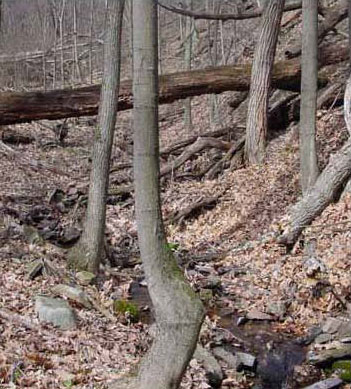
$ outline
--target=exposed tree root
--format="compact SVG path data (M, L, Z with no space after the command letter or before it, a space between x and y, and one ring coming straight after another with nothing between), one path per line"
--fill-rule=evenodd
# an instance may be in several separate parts
M174 161L161 169L160 175L164 176L172 172L178 168L197 153L207 148L215 148L226 151L230 150L231 146L231 143L223 141L213 138L207 138L199 137L193 144L186 148L180 156Z
M198 214L204 209L210 209L214 208L217 203L222 195L223 195L223 191L216 196L202 198L189 206L181 210L177 210L170 215L167 219L168 222L173 223L177 222L177 223L181 224L187 219L193 217Z
M217 175L221 173L222 170L229 166L231 160L236 153L244 147L246 138L247 137L243 136L234 144L232 146L223 157L220 161L219 161L208 171L206 175L208 179L214 179Z

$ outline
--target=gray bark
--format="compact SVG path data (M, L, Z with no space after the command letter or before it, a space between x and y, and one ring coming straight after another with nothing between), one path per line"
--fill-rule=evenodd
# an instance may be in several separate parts
M143 360L134 387L141 389L177 389L183 374L195 348L198 335L204 315L202 304L185 279L168 247L163 225L160 200L159 179L158 99L157 54L157 4L155 0L133 0L133 49L134 53L133 64L134 119L134 172L136 215L141 256L150 294L154 307L158 333L147 355Z
M333 202L345 183L351 175L351 144L349 141L335 156L331 158L327 166L319 176L315 184L311 189L293 208L291 214L291 221L281 237L279 238L279 242L287 246L292 246L297 240L303 229L307 226L332 202Z
M313 187L310 190L294 207L291 212L289 224L280 238L279 242L289 247L293 246L299 237L304 228L310 224L317 216L321 214L326 207L339 195L344 185L349 179L351 175L351 141L349 140L335 156L331 157L327 166L319 176ZM344 100L344 112L346 124L350 135L351 135L351 113L350 109L351 103L351 75L347 82Z
M87 270L95 273L98 272L103 250L103 244L105 227L106 207L106 200L109 177L110 159L117 112L117 98L119 93L120 75L121 43L123 12L125 0L112 0L109 15L110 19L109 28L109 33L104 52L104 73L101 91L101 103L99 108L98 123L94 133L94 141L92 159L92 166L90 180L88 206L85 227L81 238L77 245L71 250L68 259L69 266L83 270Z
M265 149L267 129L267 118L269 94L271 81L271 77L277 41L285 0L271 0L265 9L262 17L261 30L255 51L251 76L251 81L249 102L247 119L246 136L245 153L247 161L251 164L262 163L265 155Z
M192 64L193 41L193 37L194 21L192 18L186 18L185 23L185 35L184 52L185 70L191 70ZM191 100L191 96L185 100L184 105L184 123L190 132L192 128L192 117ZM186 0L187 9L192 10L193 6L193 0Z
M315 0L303 0L303 16L302 39L302 56L301 60L302 64L301 87L300 124L300 176L301 184L303 193L306 193L316 180L319 173L317 161L316 144L315 140L316 124L317 83L318 71L318 2Z

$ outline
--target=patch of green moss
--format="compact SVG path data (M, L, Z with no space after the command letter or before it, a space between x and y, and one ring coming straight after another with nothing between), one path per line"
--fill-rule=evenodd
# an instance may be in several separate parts
M331 370L334 372L336 371L341 379L346 382L351 382L351 360L340 360L333 363L332 368Z
M174 242L167 242L165 245L166 250L172 252L174 252L178 250L179 248L179 244Z
M139 310L137 306L137 305L132 302L125 300L115 300L114 303L113 307L115 312L121 314L125 315L127 314L129 318L132 322L137 322L139 318Z

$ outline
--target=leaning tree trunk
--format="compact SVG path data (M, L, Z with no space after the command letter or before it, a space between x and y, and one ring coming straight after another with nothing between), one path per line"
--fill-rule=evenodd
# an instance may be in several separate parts
M246 130L246 135L245 154L247 161L251 164L262 163L265 155L265 149L267 129L267 117L269 94L271 81L271 77L277 41L285 0L271 0L265 9L262 18L261 30L255 51L251 76L251 81Z
M310 224L316 217L322 213L327 206L337 198L344 186L351 176L351 140L349 140L336 155L331 157L327 166L319 176L313 187L310 190L293 208L290 217L290 221L284 232L279 239L279 242L290 248L294 245L304 228ZM350 136L351 136L351 75L347 81L344 99L344 113L346 125Z
M111 4L110 16L109 35L104 52L104 73L101 94L101 103L99 108L98 123L94 133L94 141L89 191L88 206L85 227L81 238L77 245L73 248L69 254L68 261L69 266L78 269L91 271L95 273L99 271L99 266L103 252L106 210L106 198L109 179L109 175L110 159L116 118L120 79L121 40L122 30L123 11L125 0L113 0Z
M133 0L133 48L134 136L134 170L136 214L140 251L149 291L154 307L158 333L147 355L142 362L136 384L137 389L177 389L184 372L195 348L204 313L202 304L182 274L168 245L165 235L161 211L159 185L159 146L158 123L157 30L157 0Z
M313 185L317 178L319 173L317 161L316 144L315 136L316 128L317 81L318 73L318 2L315 0L303 0L303 17L302 40L302 56L301 61L302 65L301 86L300 123L300 130L299 134L300 144L300 163L301 185L303 193L306 193Z

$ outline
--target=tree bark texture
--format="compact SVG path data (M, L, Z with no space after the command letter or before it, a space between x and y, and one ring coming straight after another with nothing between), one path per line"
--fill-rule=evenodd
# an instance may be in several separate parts
M317 179L319 172L317 160L316 142L315 138L316 130L317 79L318 75L318 2L314 0L303 0L303 15L302 38L302 55L301 60L302 64L301 87L300 122L299 132L300 148L300 180L303 193L307 192Z
M256 46L252 69L246 131L245 157L250 164L259 164L263 162L265 154L265 148L267 129L267 116L269 95L272 71L281 19L284 7L285 0L271 0L265 9L262 17L261 30Z
M101 90L101 103L99 108L98 123L95 129L89 190L87 214L84 230L81 238L77 245L71 250L68 259L69 266L81 270L86 270L97 273L99 269L103 248L105 226L106 206L106 200L109 177L110 162L110 158L117 112L117 100L119 92L120 76L121 50L121 43L123 12L125 0L112 0L109 15L109 34L104 52L104 71L103 82Z
M279 242L291 248L299 237L304 228L308 226L330 203L334 201L345 183L351 175L351 143L349 140L335 156L331 157L327 166L319 176L315 184L310 190L293 208L291 212L291 221L280 238Z
M187 18L185 22L185 34L184 51L184 55L185 69L190 71L192 66L193 46L194 20L191 18ZM190 133L192 126L192 112L191 99L190 97L184 100L184 124L188 129ZM186 0L186 6L191 10L193 7L193 0Z
M158 129L157 26L157 4L155 0L133 0L133 46L134 56L133 60L134 124L134 172L136 215L140 250L150 295L154 307L158 333L148 353L142 362L135 387L139 389L177 389L184 372L195 348L204 313L201 302L189 286L168 247L162 219L159 185L159 144Z
M341 0L336 2L334 6L331 7L325 17L324 21L319 24L318 29L318 38L320 42L331 30L335 28L335 26L347 17L348 13L348 6L349 0ZM299 56L301 53L301 45L300 43L295 46L288 49L285 53L287 58L293 58ZM320 61L322 58L320 55Z
M90 116L98 113L100 93L100 85L96 85L73 89L31 92L8 92L0 93L0 125L29 122L34 120L51 119L60 119L70 117ZM250 88L251 72L251 66L245 64L234 66L224 66L213 68L181 72L165 75L159 77L160 92L159 97L159 104L167 104L191 96L198 96L203 94L220 93L227 91L245 91ZM271 84L273 88L296 91L300 91L300 78L301 68L299 59L277 62L273 68ZM347 44L338 46L321 48L319 55L319 67L342 62L349 58L349 49ZM120 92L118 98L118 111L127 110L133 108L133 97L131 87L131 80L127 80L120 83ZM322 85L327 83L327 77L320 75L320 81Z
M331 157L327 166L319 176L314 185L293 208L291 212L289 224L278 241L288 247L292 247L299 237L304 228L310 224L317 216L321 214L324 210L340 193L343 187L351 177L351 141L349 140L336 155ZM351 75L347 81L344 99L344 110L345 120L349 134L351 135L351 113L350 109L351 103Z

